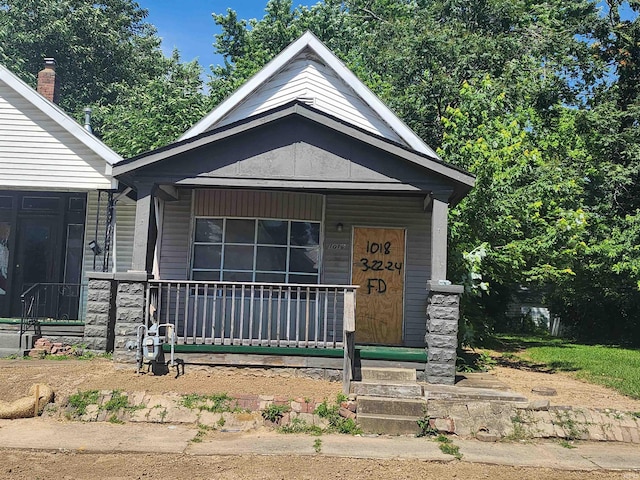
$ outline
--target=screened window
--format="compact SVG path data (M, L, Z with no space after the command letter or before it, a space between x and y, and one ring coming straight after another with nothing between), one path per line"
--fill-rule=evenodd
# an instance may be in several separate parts
M320 223L288 220L255 219L207 218L196 218L193 247L192 280L216 280L244 282L301 283L319 283L320 242Z

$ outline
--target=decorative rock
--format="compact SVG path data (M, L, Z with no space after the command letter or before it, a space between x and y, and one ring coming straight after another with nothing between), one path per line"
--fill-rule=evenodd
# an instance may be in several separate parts
M533 393L538 395L547 396L553 396L557 395L557 391L554 389L550 387L533 387L531 391Z
M537 411L547 411L549 408L550 404L549 400L536 400L530 402L527 408L530 410Z
M483 442L494 442L498 441L500 437L497 434L488 432L489 431L481 431L476 433L476 439Z

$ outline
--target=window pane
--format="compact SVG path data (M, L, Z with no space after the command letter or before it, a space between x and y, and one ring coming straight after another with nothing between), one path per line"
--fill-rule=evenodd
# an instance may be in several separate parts
M269 273L256 273L256 282L275 283L285 283L286 279L285 278L285 274Z
M253 270L253 253L254 249L253 245L243 246L225 245L224 269L243 270Z
M217 245L194 245L194 257L193 268L202 269L220 269L221 253L221 246Z
M192 277L193 280L200 281L220 281L220 271L215 270L213 271L194 271Z
M257 247L257 258L256 269L263 271L279 271L283 272L286 271L286 253L287 251L285 247Z
M319 237L320 225L319 223L303 222L291 222L291 245L302 246L312 246L319 245Z
M251 282L253 276L252 272L237 272L223 271L223 281L240 282Z
M290 260L289 271L294 272L316 273L318 270L319 247L313 248L291 248L290 253Z
M222 219L202 219L196 219L196 225L195 240L196 242L215 243L220 243L222 240L223 223Z
M255 240L255 220L233 219L228 219L226 223L225 243L238 243L253 244Z
M288 222L275 220L258 220L258 243L262 244L287 245Z
M317 280L318 280L317 275L295 275L291 274L290 276L289 274L289 283L298 284L313 284L318 283Z

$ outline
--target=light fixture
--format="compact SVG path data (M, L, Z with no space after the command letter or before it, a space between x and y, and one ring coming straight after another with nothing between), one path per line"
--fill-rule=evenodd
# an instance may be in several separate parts
M88 245L94 254L94 255L98 255L102 253L102 250L98 243L94 240L91 240Z
M342 223L337 223L336 228L337 232L342 232L344 227Z

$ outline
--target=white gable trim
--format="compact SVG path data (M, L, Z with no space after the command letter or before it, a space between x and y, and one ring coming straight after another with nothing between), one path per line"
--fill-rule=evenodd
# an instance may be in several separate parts
M60 108L46 99L2 65L0 65L0 80L58 124L82 143L99 156L104 159L106 163L104 175L111 176L111 166L123 159L122 157L112 150L101 141L70 117ZM112 182L114 187L118 185L115 179Z
M194 137L212 128L230 112L289 63L295 59L304 49L311 49L319 59L335 72L338 77L342 80L385 122L389 125L410 148L439 160L438 155L427 145L401 120L320 41L315 35L308 31L290 45L272 60L261 70L211 112L180 137L179 141Z

